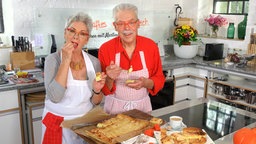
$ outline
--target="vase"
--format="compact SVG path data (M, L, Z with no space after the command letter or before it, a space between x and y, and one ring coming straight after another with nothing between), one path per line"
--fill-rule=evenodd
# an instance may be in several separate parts
M216 38L218 35L218 26L212 26L212 33L211 37L212 37Z
M177 57L181 58L188 59L195 57L198 51L198 46L197 44L185 45L181 45L180 48L178 44L174 44L174 53Z

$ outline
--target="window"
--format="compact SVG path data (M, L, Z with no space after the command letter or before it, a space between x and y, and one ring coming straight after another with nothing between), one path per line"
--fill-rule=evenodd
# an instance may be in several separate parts
M248 14L249 6L249 0L214 0L213 7L214 5L213 9L213 13L217 14L221 14L238 15L243 15Z

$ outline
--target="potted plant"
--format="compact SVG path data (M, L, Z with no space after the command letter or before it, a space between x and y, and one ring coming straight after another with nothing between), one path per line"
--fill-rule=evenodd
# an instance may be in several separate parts
M198 31L191 26L189 25L184 25L176 27L173 33L173 36L171 36L171 40L172 38L175 42L174 47L174 51L175 55L181 58L192 58L195 56L196 56L198 48L197 44L191 44L191 42L193 42L197 41L197 39Z
M197 34L198 34L197 30L192 27L192 26L187 25L184 25L176 27L173 33L173 36L171 37L179 46L184 45L190 45L191 43L191 41L197 41Z

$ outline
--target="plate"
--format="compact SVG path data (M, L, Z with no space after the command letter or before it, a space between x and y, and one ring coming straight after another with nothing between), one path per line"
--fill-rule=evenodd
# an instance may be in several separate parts
M156 144L157 144L157 140L155 138L142 134L139 135L132 138L122 142L121 144L143 144L141 143L145 144L143 143L147 144L149 143Z
M161 128L165 128L169 131L182 131L182 129L187 127L182 121L182 126L178 129L174 129L170 126L170 122L167 123L165 123L165 124L161 126Z
M158 144L162 144L161 141L161 132L159 131L154 131L154 135ZM206 134L206 138L207 140L205 144L215 144L213 140L212 140L204 129L203 130ZM171 130L173 131L167 131L167 135L171 135L173 133L180 132L182 131L177 131Z

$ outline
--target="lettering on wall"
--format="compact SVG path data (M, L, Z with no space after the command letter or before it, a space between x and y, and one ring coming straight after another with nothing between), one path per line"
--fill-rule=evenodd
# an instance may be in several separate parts
M97 30L103 28L107 27L108 26L106 22L105 21L95 20L97 21L93 22L93 28Z
M96 20L93 23L93 30L94 30L90 36L90 38L107 38L114 37L118 36L117 32L103 32L102 34L102 29L110 27L110 25L108 25L106 21ZM143 18L145 19L139 20L140 26L141 27L149 25L149 22L147 18ZM100 32L99 34L94 34L97 33Z

